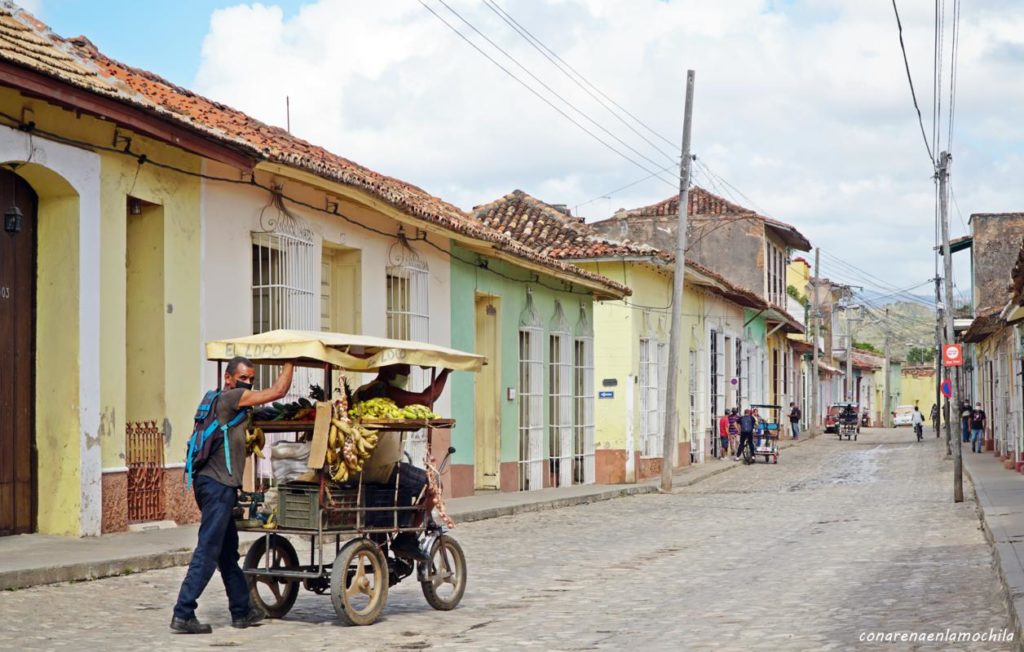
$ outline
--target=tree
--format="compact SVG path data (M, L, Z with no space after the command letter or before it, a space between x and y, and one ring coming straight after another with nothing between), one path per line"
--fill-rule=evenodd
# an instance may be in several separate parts
M923 365L933 363L935 358L935 352L933 348L921 347L913 347L908 351L907 362L912 365Z

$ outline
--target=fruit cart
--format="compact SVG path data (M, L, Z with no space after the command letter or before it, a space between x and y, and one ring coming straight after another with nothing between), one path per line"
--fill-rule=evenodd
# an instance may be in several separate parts
M269 487L247 486L238 503L245 517L237 521L239 531L260 532L242 562L253 602L273 618L284 618L295 603L300 588L330 597L338 618L347 625L374 624L385 606L389 588L405 578L415 576L429 605L445 611L457 607L466 588L467 564L462 548L448 532L453 525L442 504L442 477L454 448L449 447L440 465L428 452L435 430L451 429L455 421L432 414L432 406L413 406L414 419L395 413L383 418L348 418L357 414L343 395L292 409L279 409L274 420L251 420L250 431L294 433L296 445L309 444L308 472L294 480ZM323 370L325 391L330 392L334 373L375 372L388 365L403 364L476 372L484 362L483 357L429 344L346 334L294 331L273 331L253 336L207 343L207 358L218 363L218 378L224 362L240 355L258 364L292 364ZM428 429L426 469L400 463L407 433ZM401 534L416 537L417 554L395 554L394 541ZM301 559L292 540L308 540L308 555ZM313 418L289 418L309 415L311 406Z

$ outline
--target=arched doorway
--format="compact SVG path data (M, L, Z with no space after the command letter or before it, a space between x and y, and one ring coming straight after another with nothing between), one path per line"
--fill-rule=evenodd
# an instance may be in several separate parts
M0 535L35 532L37 510L34 412L35 390L35 327L37 195L29 184L8 169L0 168L0 211L5 215L0 233L0 380L0 446ZM15 206L20 212L20 219L12 219Z

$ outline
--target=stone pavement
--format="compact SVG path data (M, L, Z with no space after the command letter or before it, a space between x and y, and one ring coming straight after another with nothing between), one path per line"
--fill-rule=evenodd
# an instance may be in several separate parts
M1017 641L1021 641L1024 634L1021 617L1024 612L1024 476L1004 467L1002 461L989 453L974 454L968 446L962 447L965 474L973 485L976 493L979 512L986 535L994 550L999 576L1004 592L1004 601L1010 605L1010 614ZM950 473L950 489L952 485L952 478Z
M33 534L0 538L0 591L50 583L93 579L187 564L196 542L197 524L174 528L115 534L80 539ZM480 492L474 496L450 500L447 504L448 511L457 522L463 523L526 512L563 507L656 491L657 479L636 484L620 485L585 485L529 492ZM705 464L686 467L674 475L674 486L684 486L733 468L733 462L711 460ZM243 552L257 535L243 533L241 547Z
M431 610L411 579L393 587L381 620L369 627L339 627L329 598L302 591L288 616L245 631L230 629L222 585L215 578L200 603L199 617L215 626L212 636L174 636L167 629L172 604L185 569L171 568L81 583L50 585L0 593L0 643L23 649L186 650L233 647L251 650L383 650L406 649L667 650L690 649L757 650L937 649L1014 650L1006 642L880 643L866 640L880 634L1001 633L1009 621L990 547L980 529L973 501L953 505L949 493L949 466L936 439L917 444L906 431L865 430L856 443L821 437L786 451L779 464L738 467L667 495L657 493L460 524L452 533L466 550L470 582L460 607L447 613Z

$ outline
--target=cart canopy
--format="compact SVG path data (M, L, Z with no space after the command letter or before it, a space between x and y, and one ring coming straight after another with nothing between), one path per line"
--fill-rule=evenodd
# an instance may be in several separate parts
M318 367L328 363L348 371L373 372L385 366L399 364L444 368L461 371L478 372L485 362L485 357L427 343L348 334L312 331L274 330L259 334L231 339L210 341L206 345L206 357L212 361L227 361L236 356L243 356L257 363L279 363L287 360L303 366Z

